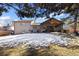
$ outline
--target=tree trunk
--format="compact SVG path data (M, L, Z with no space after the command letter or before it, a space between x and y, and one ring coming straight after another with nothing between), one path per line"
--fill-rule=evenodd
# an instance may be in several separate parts
M75 16L74 25L74 33L76 33L77 25L77 15Z

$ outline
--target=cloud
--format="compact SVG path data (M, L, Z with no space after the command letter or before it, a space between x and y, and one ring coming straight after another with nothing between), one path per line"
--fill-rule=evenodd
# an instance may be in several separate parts
M9 24L13 21L10 16L1 16L0 19L0 24L4 25L5 27L8 23Z
M10 16L3 16L1 17L0 18L1 19L6 20L7 19L11 19Z

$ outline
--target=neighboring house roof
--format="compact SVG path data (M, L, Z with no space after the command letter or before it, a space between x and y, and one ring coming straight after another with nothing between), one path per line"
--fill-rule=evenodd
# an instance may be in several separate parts
M73 26L74 24L74 22L72 22L67 25ZM79 24L79 21L77 21L77 24Z
M14 23L30 23L32 25L40 25L40 24L33 20L21 20L17 21L14 21Z
M31 23L33 21L31 20L18 20L20 21L15 21L13 22L20 23Z

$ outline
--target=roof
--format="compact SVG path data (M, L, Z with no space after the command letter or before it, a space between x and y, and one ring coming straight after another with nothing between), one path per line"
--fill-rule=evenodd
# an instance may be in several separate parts
M45 21L40 24L42 24L50 20L54 20L59 22L62 23L64 23L62 21L54 18L50 18Z
M42 23L41 24L41 25L44 24L44 23L50 21L48 20L53 20L57 21L62 24L63 22L60 20L54 18L50 18ZM53 22L50 23L54 24L55 22L51 23ZM58 22L56 22L56 23L57 23Z
M33 21L31 20L21 20L17 21L13 21L16 23L31 23Z

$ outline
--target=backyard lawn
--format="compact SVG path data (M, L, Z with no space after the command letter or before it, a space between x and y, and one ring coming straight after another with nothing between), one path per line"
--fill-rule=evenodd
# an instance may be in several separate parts
M29 34L24 34L9 36L5 36L5 39L4 37L0 37L0 55L3 56L73 56L77 55L75 56L79 55L79 37L74 36L70 36L66 34L54 33L33 33Z

